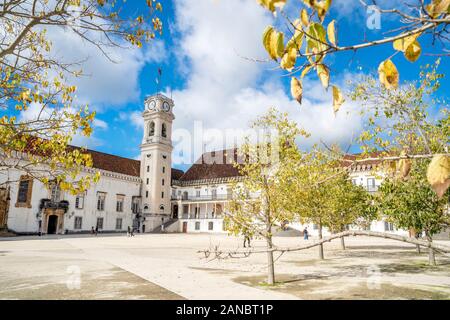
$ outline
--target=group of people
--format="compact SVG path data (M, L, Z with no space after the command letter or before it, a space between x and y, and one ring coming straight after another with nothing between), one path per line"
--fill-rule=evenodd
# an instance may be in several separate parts
M97 236L98 234L98 227L97 225L94 229L93 225L91 229L91 234Z

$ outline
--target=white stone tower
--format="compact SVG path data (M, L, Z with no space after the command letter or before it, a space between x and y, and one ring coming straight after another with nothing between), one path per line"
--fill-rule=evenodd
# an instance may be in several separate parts
M151 231L161 225L163 221L167 222L171 214L171 156L173 147L171 138L172 130L172 123L175 118L173 114L173 110L174 104L172 100L161 94L148 96L145 101L145 109L143 113L144 123L144 133L141 148L141 162L140 175L142 179L142 190L141 194L142 198L142 211L144 219L143 224L146 232Z

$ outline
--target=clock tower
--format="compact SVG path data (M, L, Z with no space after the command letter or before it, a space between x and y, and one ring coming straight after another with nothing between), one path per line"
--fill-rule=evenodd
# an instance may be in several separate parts
M141 160L140 175L142 179L142 190L141 194L142 198L142 212L144 219L143 224L147 233L169 220L171 213L171 156L173 147L171 139L172 127L172 123L175 118L173 114L174 103L171 99L161 94L156 94L146 98L144 103L145 109L142 115L144 119L144 132L141 147Z

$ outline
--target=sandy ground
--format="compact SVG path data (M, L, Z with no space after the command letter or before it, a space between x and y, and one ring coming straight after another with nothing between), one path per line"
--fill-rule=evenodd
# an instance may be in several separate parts
M106 235L95 237L89 235L77 236L18 237L0 239L0 299L222 299L416 299L450 299L450 257L437 255L438 267L427 267L427 253L417 254L414 246L390 240L358 237L346 239L347 250L341 250L339 240L325 244L325 261L318 260L317 248L276 256L277 284L273 287L265 286L266 254L255 254L243 259L212 260L203 258L197 251L218 245L223 250L240 248L242 239L220 235L194 234L148 234L129 238L124 235ZM285 246L303 244L304 240L294 237L276 237L275 245ZM252 243L255 248L264 247L264 241L258 240Z

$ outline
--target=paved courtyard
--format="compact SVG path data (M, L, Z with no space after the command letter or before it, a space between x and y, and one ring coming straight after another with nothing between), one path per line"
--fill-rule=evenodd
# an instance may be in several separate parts
M222 235L192 234L148 234L129 238L124 235L102 235L28 237L0 238L0 299L370 299L450 299L450 257L438 255L438 267L427 267L427 253L417 254L414 246L390 240L370 238L346 238L347 250L341 250L339 240L325 244L325 261L318 261L317 248L284 254L276 260L277 284L273 287L264 286L266 254L253 254L249 258L207 261L197 251L218 245L221 249L235 249L241 246L241 239ZM303 244L304 240L294 237L276 237L275 244L284 246ZM258 240L252 244L256 247L263 247L265 242Z

